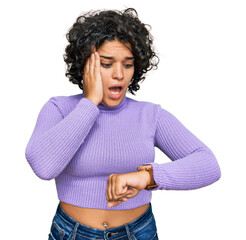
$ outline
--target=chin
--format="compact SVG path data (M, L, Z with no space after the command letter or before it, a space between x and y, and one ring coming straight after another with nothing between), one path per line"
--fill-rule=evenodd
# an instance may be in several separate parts
M121 103L121 101L124 99L116 99L118 100L110 99L105 100L107 101L103 100L102 103L102 104L108 107L114 107Z

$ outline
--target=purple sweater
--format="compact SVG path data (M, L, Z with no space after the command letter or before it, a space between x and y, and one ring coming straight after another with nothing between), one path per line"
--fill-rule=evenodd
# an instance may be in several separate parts
M114 107L107 107L102 104L96 105L82 94L52 97L45 103L40 112L33 132L25 150L26 159L37 176L46 180L55 179L59 200L80 207L113 210L122 210L135 208L151 202L152 191L161 190L187 190L200 188L211 184L219 179L221 175L220 167L212 151L186 128L182 124L178 119L158 104L134 100L125 96L122 102ZM143 190L135 197L115 207L107 207L106 193L107 181L110 174L136 172L138 166L151 164L153 168L153 176L156 183L159 187L149 190ZM155 157L155 151L154 147L158 148L172 160L166 163L154 163Z

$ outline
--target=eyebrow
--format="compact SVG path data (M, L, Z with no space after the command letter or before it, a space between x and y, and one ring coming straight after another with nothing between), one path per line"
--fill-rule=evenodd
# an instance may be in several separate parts
M107 56L100 55L100 57L111 60L111 59L115 59L113 58L115 57ZM130 60L134 59L134 57L125 57L126 60Z

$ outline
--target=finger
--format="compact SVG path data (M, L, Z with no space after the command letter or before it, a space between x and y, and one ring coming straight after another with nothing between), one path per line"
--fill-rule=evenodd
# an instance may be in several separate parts
M132 198L134 196L131 194L129 194L125 196L127 199Z
M120 198L124 197L125 194L126 193L122 191L123 187L122 189L122 179L119 177L115 176L113 179L112 186L112 193L114 200L121 200ZM126 187L127 189L127 186Z
M130 198L132 198L136 196L134 190L132 189L128 189L126 193L125 192L125 196L122 197L129 199Z
M94 75L94 71L95 57L94 53L92 53L90 58L89 65L89 72L91 77L95 76Z
M118 201L116 200L120 200L121 197L124 197L125 193L122 192L122 187L121 187L122 185L120 177L117 177L115 174L112 178L111 185L112 185L111 190L112 188L112 194L113 200Z
M140 191L137 189L133 189L133 193L132 191L131 193L126 195L128 198L132 198L139 194Z
M108 207L114 207L122 203L123 202L119 200L117 201L109 201L107 204Z
M112 200L118 200L115 192L115 186L116 178L114 175L111 179L111 190Z
M128 198L126 197L124 197L118 200L124 201L124 202L128 200Z
M106 195L106 200L109 201L109 193L108 195L109 187L109 177L107 181Z
M124 178L120 176L117 176L116 180L114 181L113 186L115 196L115 200L119 200L124 197L125 197L128 187L126 186L126 182Z
M107 189L108 201L112 200L111 188L112 186L111 185L111 181L112 175L110 175L108 179L107 185Z
M86 62L84 66L84 72L86 75L89 71L89 57L86 61Z
M109 200L108 195L108 187L107 185L106 192L106 200L108 201Z
M115 193L118 198L121 197L125 196L127 192L128 187L127 187L126 183L126 179L123 177L119 176L117 179L117 181L115 187Z
M98 52L95 52L95 65L94 72L95 70L95 75L100 75L100 57Z
M119 199L118 198L115 193L115 187L116 177L114 174L111 178L111 193L110 191L111 195L111 200L115 201Z
M129 195L131 195L135 192L134 189L128 188L128 190L126 192L126 196Z

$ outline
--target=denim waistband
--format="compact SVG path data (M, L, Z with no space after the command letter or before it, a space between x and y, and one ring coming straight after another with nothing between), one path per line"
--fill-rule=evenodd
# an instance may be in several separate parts
M149 205L147 210L140 216L132 221L117 227L104 229L106 230L91 227L80 223L71 217L64 211L59 203L57 208L56 215L56 216L60 218L60 220L72 230L76 229L76 234L86 237L90 238L90 236L97 237L101 239L117 239L122 237L125 235L130 236L130 233L134 231L135 232L139 230L146 224L150 221L153 214L152 209L151 202L149 202Z

